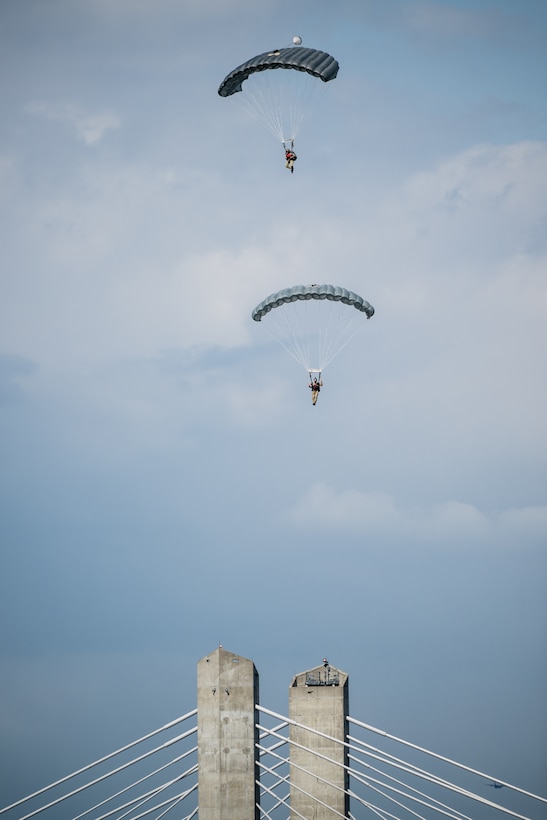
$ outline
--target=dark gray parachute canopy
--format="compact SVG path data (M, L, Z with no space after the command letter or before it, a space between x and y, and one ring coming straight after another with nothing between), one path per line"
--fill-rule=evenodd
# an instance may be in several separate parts
M338 301L355 308L359 311L366 313L368 319L374 315L374 308L359 295L344 288L328 284L314 285L300 285L284 289L272 294L262 301L252 312L252 319L258 322L268 313L274 309L288 303L313 299L320 300Z
M338 62L330 55L325 52L314 49L296 46L285 48L255 56L231 71L224 79L218 90L219 96L227 97L242 90L242 83L253 73L273 69L292 69L310 74L326 82L336 78L339 68Z

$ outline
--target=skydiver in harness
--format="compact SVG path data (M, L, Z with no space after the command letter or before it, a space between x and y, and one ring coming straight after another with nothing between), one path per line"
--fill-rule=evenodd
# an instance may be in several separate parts
M293 149L294 149L294 142L292 139L291 142L290 147L284 145L285 149L286 168L290 169L291 173L295 172L294 171L294 163L297 159L297 156Z
M311 389L312 401L313 406L315 406L317 401L318 395L323 384L321 376L319 382L316 376L309 384L309 388ZM311 379L311 373L310 376Z

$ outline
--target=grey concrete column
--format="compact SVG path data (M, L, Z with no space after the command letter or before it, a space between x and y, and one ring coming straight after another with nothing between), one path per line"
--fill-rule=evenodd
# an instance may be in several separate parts
M341 815L349 817L348 776L344 767L347 763L347 749L342 744L290 724L290 782L291 820L297 820L301 815L308 820L333 820ZM347 718L349 711L349 683L347 674L330 666L326 660L322 665L295 676L289 689L289 718L339 741L345 741L347 734ZM335 762L328 762L314 753L319 754ZM294 745L296 743L311 751L306 751Z
M198 787L200 820L258 820L259 812L257 807L259 792L256 782L258 776L256 741L256 705L258 701L258 674L252 661L238 656L220 647L199 661L197 666L198 740Z

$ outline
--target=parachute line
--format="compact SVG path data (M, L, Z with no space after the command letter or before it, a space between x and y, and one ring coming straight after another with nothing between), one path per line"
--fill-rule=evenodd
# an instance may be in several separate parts
M249 78L236 98L245 111L283 143L293 141L300 131L315 98L319 95L320 87L315 79L304 73L279 69L272 72L262 72Z

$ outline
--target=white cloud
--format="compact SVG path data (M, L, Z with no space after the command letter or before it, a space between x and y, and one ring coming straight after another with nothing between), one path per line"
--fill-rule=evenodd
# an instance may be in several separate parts
M417 530L416 536L441 544L448 542L465 544L469 543L474 544L484 542L490 534L491 524L486 516L471 504L454 501L450 501L439 504L435 504L428 510L421 510L414 521Z
M226 383L219 385L215 390L214 401L226 406L238 426L246 428L263 428L274 422L279 418L282 409L287 402L286 386L280 379L270 376L266 382L257 378L255 383L246 385Z
M319 481L313 485L291 512L291 518L299 526L307 529L312 521L320 522L322 528L335 529L346 532L358 532L387 525L393 527L400 517L392 498L388 494L375 492L366 493L354 490L349 490L337 493L331 487Z
M289 519L299 528L306 529L315 521L324 533L334 533L344 539L348 535L358 535L364 540L371 539L396 543L403 546L407 543L419 543L423 545L470 547L494 544L515 547L537 543L547 544L547 506L505 510L500 513L485 513L470 504L457 501L449 501L419 508L399 505L389 493L360 491L353 489L337 491L322 481L311 486L289 513Z
M375 240L385 243L388 225L406 263L401 272L416 279L418 265L421 277L444 282L457 270L467 279L478 276L479 281L493 272L501 259L546 249L543 227L547 213L547 203L542 180L547 176L547 143L520 143L506 146L482 145L448 158L435 167L414 175L384 201L381 219L382 234Z
M92 146L99 142L108 131L120 129L121 125L120 117L112 111L103 111L92 114L84 112L79 106L69 103L50 103L44 101L31 103L26 107L29 113L49 119L58 121L70 127L75 131L78 138L88 146Z

